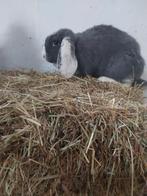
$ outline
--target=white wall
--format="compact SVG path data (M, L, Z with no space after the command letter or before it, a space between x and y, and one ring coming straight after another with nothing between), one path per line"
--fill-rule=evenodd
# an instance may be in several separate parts
M111 24L121 29L126 31L135 37L139 41L143 55L147 63L147 25L146 21L147 17L147 0L0 0L0 68L14 68L16 67L33 68L41 70L47 70L51 68L49 64L42 59L41 52L43 43L46 36L59 29L65 27L70 28L76 32L83 30L97 24ZM147 73L143 76L147 79Z

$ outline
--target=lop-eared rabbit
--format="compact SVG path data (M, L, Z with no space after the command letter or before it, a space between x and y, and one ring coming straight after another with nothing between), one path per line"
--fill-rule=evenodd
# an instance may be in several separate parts
M112 26L106 25L99 25L91 28L81 33L75 33L69 29L61 29L53 34L49 36L45 39L45 57L48 62L55 64L59 71L62 75L68 78L72 77L74 75L81 77L89 75L93 77L99 78L99 80L104 80L117 82L124 83L129 83L130 85L139 84L147 84L147 81L141 79L145 64L144 60L141 55L140 47L136 40L125 32L118 29Z

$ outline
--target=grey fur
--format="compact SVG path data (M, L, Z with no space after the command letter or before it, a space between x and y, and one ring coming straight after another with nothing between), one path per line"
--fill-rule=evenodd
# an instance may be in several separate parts
M125 78L126 79L130 79L133 84L138 81L140 81L144 68L145 64L144 59L142 58L139 45L136 40L125 32L118 29L112 26L104 25L98 25L85 31L81 33L75 33L68 29L62 29L51 35L46 38L45 43L46 58L48 62L57 63L57 59L60 48L61 43L64 37L70 37L71 43L75 48L75 55L77 59L78 63L78 67L75 75L79 76L83 76L90 75L97 78L104 76L111 78L119 82L123 82Z

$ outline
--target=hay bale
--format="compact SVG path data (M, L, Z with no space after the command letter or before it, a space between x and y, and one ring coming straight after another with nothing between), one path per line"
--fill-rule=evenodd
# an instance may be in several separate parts
M59 76L49 75L45 74L13 72L0 73L0 189L1 195L33 195L37 196L46 195L89 195L122 195L127 196L139 194L146 163L144 158L146 141L145 136L144 120L145 116L145 108L143 105L143 94L142 89L136 88L129 88L114 84L102 83L98 83L95 79L89 78L84 79L74 78L67 80Z

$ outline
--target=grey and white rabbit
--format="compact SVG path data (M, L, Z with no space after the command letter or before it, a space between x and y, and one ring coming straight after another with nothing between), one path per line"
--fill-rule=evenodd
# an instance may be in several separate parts
M136 83L139 84L147 84L147 81L141 79L142 74L144 70L145 63L140 51L140 47L136 40L125 32L118 29L112 26L106 25L99 25L91 28L81 33L75 33L69 29L61 29L55 33L49 36L45 40L45 52L46 60L51 63L55 64L59 70L61 74L68 78L73 75L80 76L85 76L89 75L97 78L106 77L118 82L124 83L127 81L132 85Z

